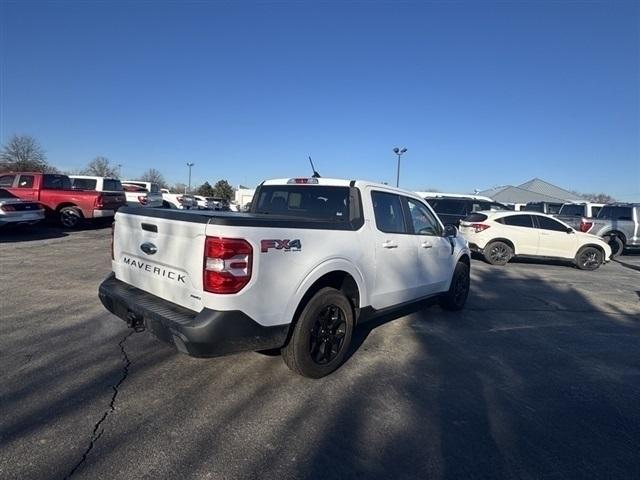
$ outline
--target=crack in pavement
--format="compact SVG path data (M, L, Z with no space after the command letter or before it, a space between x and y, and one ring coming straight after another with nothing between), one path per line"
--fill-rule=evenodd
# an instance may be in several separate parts
M128 375L131 362L124 348L124 342L136 331L132 330L131 332L127 333L124 337L118 344L120 348L124 365L121 378L116 384L112 386L113 394L109 404L109 408L105 411L100 419L94 426L90 442L79 461L73 468L68 475L65 476L63 480L67 480L72 477L79 468L83 465L94 446L104 432L104 428L101 428L103 424L111 413L115 411L115 402L119 392L119 388L126 379Z

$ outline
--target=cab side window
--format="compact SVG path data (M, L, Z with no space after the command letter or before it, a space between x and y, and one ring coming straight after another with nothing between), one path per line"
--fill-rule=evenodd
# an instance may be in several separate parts
M414 233L422 235L441 236L442 232L441 226L431 212L422 204L416 200L405 197L403 197L407 203L407 207L413 228Z
M404 216L401 201L398 195L377 191L373 191L371 194L374 210L376 226L378 230L387 233L408 233L404 220Z
M11 188L13 184L15 177L15 175L4 175L0 176L0 187L5 188Z
M19 181L17 187L20 188L33 188L34 182L34 177L31 175L20 175Z

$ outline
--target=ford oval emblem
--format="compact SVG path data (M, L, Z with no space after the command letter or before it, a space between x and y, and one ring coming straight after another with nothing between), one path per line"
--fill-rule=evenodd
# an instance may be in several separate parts
M149 242L147 242L140 245L140 249L145 253L149 255L154 255L157 251L157 247L153 244Z

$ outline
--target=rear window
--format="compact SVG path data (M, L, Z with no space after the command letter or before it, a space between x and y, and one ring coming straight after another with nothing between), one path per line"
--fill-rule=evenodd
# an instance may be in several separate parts
M577 204L566 204L561 207L560 211L560 215L573 216L580 217L584 215L584 206Z
M73 189L90 190L96 190L97 180L95 179L91 179L73 178L71 180Z
M632 207L614 206L605 206L597 213L597 218L613 220L625 220L629 221L633 220Z
M143 187L138 185L130 184L125 184L122 186L124 191L129 192L147 192L146 188Z
M64 175L49 174L45 174L43 177L43 189L64 190L69 190L72 188L71 181L68 176Z
M477 222L481 222L487 220L487 215L479 213L473 213L465 218L463 221L473 223Z
M436 213L441 214L460 215L464 215L466 212L466 200L442 199L428 199L428 203L432 206Z
M540 203L535 203L537 204L527 204L520 210L529 211L533 211L537 212L544 213L544 205Z
M106 191L123 191L123 188L121 183L120 180L114 179L104 179L103 182L103 190Z
M532 228L534 227L532 217L531 215L510 215L496 220L496 221L505 225Z
M340 221L347 221L349 217L349 188L332 186L293 185L279 186L262 186L259 191L258 202L254 213L294 216L316 219Z

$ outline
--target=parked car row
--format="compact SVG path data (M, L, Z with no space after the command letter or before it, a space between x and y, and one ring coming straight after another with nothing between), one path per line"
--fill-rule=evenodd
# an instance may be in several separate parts
M238 210L222 198L173 193L166 189L161 189L157 183L137 180L122 180L100 176L49 174L38 172L13 172L0 174L0 226L7 224L31 225L47 218L57 221L65 228L77 228L86 220L101 218L113 218L117 210L125 205L143 208L158 208L216 210Z
M531 202L520 207L517 211L522 212L529 212L550 215L575 231L592 234L602 238L611 248L613 256L621 255L626 248L640 247L640 204L626 203L607 204L590 202L574 203ZM439 216L443 223L461 227L462 223L471 214L482 211L514 211L513 206L501 204L489 198L472 195L444 195L432 194L425 198Z
M22 172L18 173L7 173L0 175L0 186L16 198L38 203L43 208L45 215L57 219L64 227L71 228L77 227L85 219L91 219L113 217L118 209L126 204L124 192L120 191L98 191L73 189L71 179L66 175L35 172Z

